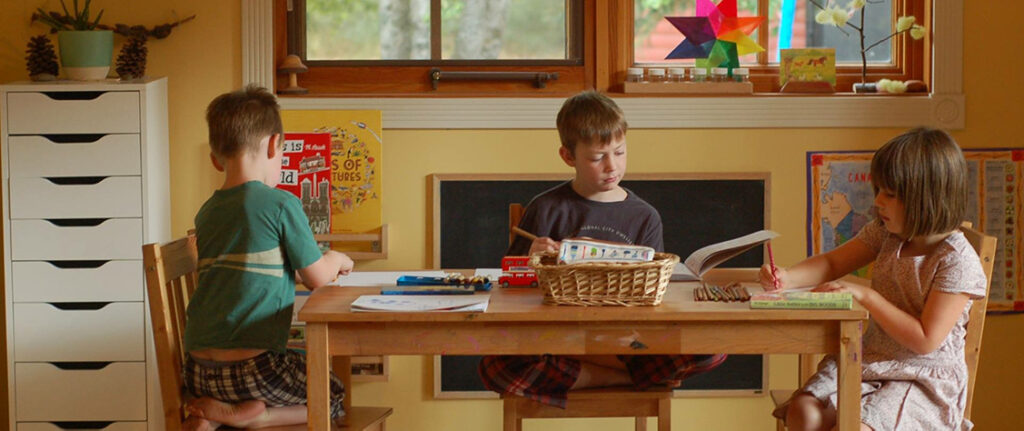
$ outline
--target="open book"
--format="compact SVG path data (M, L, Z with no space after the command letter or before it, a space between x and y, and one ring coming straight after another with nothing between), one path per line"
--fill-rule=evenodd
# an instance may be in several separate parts
M752 248L778 236L778 233L768 230L762 230L738 238L709 245L695 251L683 261L676 265L671 276L671 281L699 281L707 271L728 260Z

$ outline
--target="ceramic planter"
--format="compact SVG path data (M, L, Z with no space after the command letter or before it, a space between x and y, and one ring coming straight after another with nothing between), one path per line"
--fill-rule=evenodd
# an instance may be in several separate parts
M94 31L62 31L58 33L58 42L62 67L66 72L69 79L76 80L101 80L106 78L110 68L113 50L113 32L106 30L98 30Z

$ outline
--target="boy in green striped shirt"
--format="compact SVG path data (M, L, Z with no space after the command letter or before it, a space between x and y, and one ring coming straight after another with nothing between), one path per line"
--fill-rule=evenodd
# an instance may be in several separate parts
M199 285L188 307L184 342L187 353L183 370L186 387L196 398L186 405L190 415L185 424L188 430L214 430L222 424L238 428L256 428L304 423L306 419L306 366L303 354L286 349L294 301L296 270L304 285L314 290L351 271L354 262L344 254L331 250L321 255L298 199L289 193L275 188L279 181L282 162L283 130L276 98L264 88L251 86L217 97L207 108L211 159L217 170L225 173L225 183L204 204L195 217L198 252ZM342 417L343 385L333 374L330 385L332 417Z

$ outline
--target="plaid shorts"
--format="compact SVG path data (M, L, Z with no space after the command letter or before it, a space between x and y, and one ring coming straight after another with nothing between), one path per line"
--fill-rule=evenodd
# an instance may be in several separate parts
M531 399L544 404L565 408L567 401L567 393L579 377L580 369L579 361L568 357L551 355L535 355L513 356L483 356L479 366L479 374L486 388L501 394L511 394ZM709 371L720 365L727 358L725 354L713 355L620 355L616 357L624 363L632 379L635 389L641 390L673 380L681 380L691 375Z
M269 407L279 407L306 404L307 379L305 358L303 354L292 350L281 352L268 351L249 359L238 361L224 362L201 359L186 355L183 371L185 387L195 397L208 396L221 401L233 403L252 400L261 400ZM331 417L336 418L344 415L342 404L345 393L345 389L340 379L331 373L329 386L331 395Z

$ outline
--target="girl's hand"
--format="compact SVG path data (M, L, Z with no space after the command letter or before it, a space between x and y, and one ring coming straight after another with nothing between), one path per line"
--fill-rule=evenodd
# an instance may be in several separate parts
M776 267L774 274L771 265L766 264L761 267L758 276L759 282L766 291L781 290L786 288L789 283L788 271L780 267Z
M551 251L557 251L560 246L560 242L552 240L550 237L537 237L532 243L528 254L533 254L538 252Z
M836 280L820 284L811 290L814 292L849 292L858 302L862 302L866 295L869 289L867 286L840 280Z

